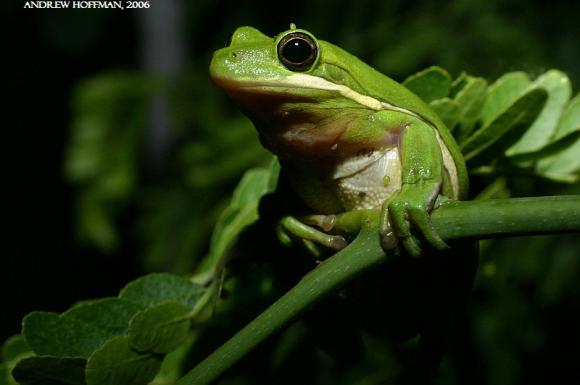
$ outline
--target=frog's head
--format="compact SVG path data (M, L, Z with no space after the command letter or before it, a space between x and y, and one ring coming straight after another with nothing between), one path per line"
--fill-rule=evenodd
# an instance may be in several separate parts
M291 25L290 29L272 38L251 27L240 27L234 33L228 46L215 52L210 67L210 75L213 81L238 103L242 109L254 122L265 145L279 155L283 154L304 156L314 153L321 154L335 148L336 143L351 121L381 108L379 100L369 96L364 74L374 70L347 52L327 42L318 40L309 32Z

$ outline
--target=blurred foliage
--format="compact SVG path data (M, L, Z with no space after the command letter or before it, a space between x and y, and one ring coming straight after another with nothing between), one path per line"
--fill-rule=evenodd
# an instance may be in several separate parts
M71 139L68 149L65 172L68 180L79 187L77 215L79 237L92 241L96 245L106 251L118 247L119 242L114 220L130 199L138 182L138 166L148 105L154 89L151 81L139 75L114 73L96 77L80 84L74 97L75 104Z
M207 244L207 239L231 188L244 170L252 166L266 162L269 157L259 144L255 130L240 116L230 117L219 102L216 94L212 99L202 94L197 86L202 81L196 76L191 77L178 87L144 75L111 73L80 83L76 91L71 141L68 148L65 166L66 177L77 187L77 228L79 239L94 245L107 254L119 248L120 217L129 210L136 210L139 216L134 220L137 236L143 244L144 267L149 270L190 271L196 262L193 256L201 254ZM154 92L170 95L173 104L175 144L163 176L157 177L148 173L143 146L147 139L147 112Z
M296 1L291 3L194 0L185 2L184 20L191 63L179 81L169 81L135 71L118 71L116 67L78 82L74 95L70 135L64 168L67 180L75 186L78 239L108 255L129 245L139 255L144 271L194 272L206 254L212 267L225 247L210 238L215 223L229 230L236 215L251 221L253 210L245 217L235 205L226 208L232 190L246 169L268 164L270 157L261 147L253 126L210 84L206 72L212 50L224 45L232 31L241 24L253 25L273 36L292 22L350 51L389 76L401 81L417 70L437 64L450 72L432 71L428 74L437 85L423 96L452 128L464 150L471 150L472 196L477 198L570 194L580 194L578 179L579 146L577 125L580 98L573 96L570 84L580 85L580 53L578 21L580 3L549 3L518 0L462 0L444 3L433 1ZM580 333L575 326L580 322L580 245L573 235L484 241L482 247L480 269L459 349L453 353L464 361L445 360L440 383L507 385L551 383L575 384ZM220 384L303 383L307 374L309 383L379 384L392 382L398 368L397 360L414 350L414 340L398 349L396 358L391 347L365 334L366 358L352 367L339 370L302 321L252 354ZM167 355L154 384L173 384L185 365L199 360L279 295L279 289L273 285L271 266L250 263L225 282L224 294L232 298L217 303L217 317L203 326L178 349ZM64 13L42 19L45 44L73 54L90 46L105 29L111 14L100 13L85 24ZM150 102L153 95L163 95L172 107L169 126L174 143L159 174L151 170L145 159ZM527 117L537 126L519 143L505 135L514 103L543 105L543 96L533 88L539 84L549 92L541 118ZM30 349L20 336L5 342L0 377L4 378L18 360L30 358ZM502 155L502 160L491 163L475 149L485 148ZM425 90L419 75L405 81L410 89ZM28 360L29 367L54 367L54 357L44 361ZM79 33L62 33L67 21L72 22ZM77 360L63 359L73 369L86 364ZM548 68L561 68L572 81L557 71L544 72ZM110 345L120 343L112 332ZM267 177L259 183L267 191ZM221 235L227 242L236 237Z

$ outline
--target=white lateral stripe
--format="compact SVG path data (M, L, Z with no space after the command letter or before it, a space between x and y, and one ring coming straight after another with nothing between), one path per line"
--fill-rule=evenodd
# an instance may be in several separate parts
M276 83L284 86L306 88L326 90L331 91L335 91L345 97L374 110L382 110L384 107L381 102L369 96L360 94L346 86L333 83L320 77L304 74L294 74L282 79L277 80Z
M249 81L246 86L270 86L281 87L300 88L325 90L338 92L339 94L364 106L377 111L385 109L385 104L369 96L360 94L346 86L333 83L320 77L304 74L294 74L284 78L270 79L254 81Z
M342 84L336 84L317 76L301 74L289 75L285 80L294 85L294 84L299 87L312 88L337 92L346 98L354 101L368 108L379 111L383 109L382 103L376 99L370 96L360 94L352 89Z
M389 103L380 101L370 96L361 94L344 85L336 84L326 80L320 77L306 74L294 74L281 79L263 80L254 82L250 82L251 86L283 86L295 88L305 88L325 90L338 92L341 95L362 105L371 109L379 111L384 109L398 111L418 118L423 120L419 115L409 110L395 106Z

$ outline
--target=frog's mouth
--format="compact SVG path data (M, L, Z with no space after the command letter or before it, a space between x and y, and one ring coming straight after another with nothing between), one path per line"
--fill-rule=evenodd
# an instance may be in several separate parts
M266 95L274 96L279 95L289 94L295 97L300 97L299 92L293 92L294 89L299 89L301 93L307 95L313 92L328 92L345 98L358 104L362 107L377 111L382 110L386 110L397 111L424 120L421 116L411 111L377 99L371 96L362 94L344 85L333 83L320 77L307 74L293 74L285 77L272 79L247 79L235 80L216 77L211 77L216 85L222 88L229 94L238 94L242 93Z
M264 97L272 98L272 101L282 101L286 100L291 101L301 101L305 102L312 101L318 101L324 98L331 98L336 97L331 90L297 83L278 78L274 79L238 79L234 80L229 78L212 77L212 81L234 99L240 102L258 100L262 102Z
M369 96L363 95L343 85L333 83L316 76L305 74L293 74L285 77L268 79L244 79L234 80L226 78L216 77L212 77L213 82L228 93L249 93L275 95L278 94L291 94L299 97L299 91L307 95L311 93L327 92L335 96L341 96L357 103L364 107L374 110L378 110L385 109L385 103L382 102Z

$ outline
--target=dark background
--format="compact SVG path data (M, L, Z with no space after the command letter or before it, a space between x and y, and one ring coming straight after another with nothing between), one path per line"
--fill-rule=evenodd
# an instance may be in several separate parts
M7 337L19 331L21 318L33 309L64 310L75 300L112 294L113 287L118 287L136 273L130 258L124 258L119 255L106 257L94 250L78 247L73 230L73 190L63 177L63 158L70 125L72 89L76 81L109 68L137 68L139 60L134 15L118 12L23 9L23 1L2 2L2 39L4 47L4 125L7 136L4 140L4 161L7 171L3 190L8 194L4 200L7 215L4 242L7 247L3 257L2 298L6 308L1 312L2 336Z
M161 264L143 262L147 257L146 245L136 223L143 215L140 191L176 179L189 163L175 166L174 151L187 141L211 142L211 114L204 115L208 98L221 106L216 115L240 119L218 91L212 87L206 75L211 51L224 45L232 31L239 25L252 25L273 36L293 22L349 50L399 81L415 71L436 63L457 76L462 70L491 80L507 71L524 70L535 76L552 67L568 72L576 95L580 83L579 2L487 1L382 1L296 1L288 2L254 1L175 1L178 22L166 24L175 35L151 35L145 13L160 11L159 0L153 0L150 10L23 10L23 1L10 1L0 4L3 66L3 156L7 171L3 184L5 212L4 250L2 261L2 338L18 333L22 317L32 310L63 311L77 300L113 295L128 281L150 270L188 271L187 264ZM180 127L168 134L170 145L152 151L144 139L135 170L141 177L124 204L115 214L115 228L121 240L115 247L104 247L78 236L75 203L82 188L65 177L66 148L70 145L74 111L74 91L81 80L112 71L159 74L174 81L184 119L165 119ZM522 239L519 244L502 241L489 247L499 255L508 255L509 262L500 259L493 268L505 268L497 282L485 282L475 294L477 308L492 318L490 323L508 323L498 338L508 346L496 352L497 362L516 359L518 368L538 366L525 375L517 371L494 383L515 384L535 376L538 383L573 373L573 358L578 357L580 292L579 254L570 238ZM235 169L214 184L193 189L218 207L243 170ZM571 287L561 287L552 302L538 305L533 293L545 286L572 283ZM524 181L519 194L546 192L578 192L577 187L548 186L543 189ZM196 223L200 233L207 234L216 216L207 214ZM547 255L573 255L563 268L554 268ZM530 323L528 332L542 334L527 345L529 335L519 336L523 320ZM202 254L207 246L207 238L188 248ZM559 349L560 342L572 349L570 356ZM529 253L524 261L515 257L522 254L522 244ZM257 154L247 165L258 164L261 154ZM560 278L571 271L579 274ZM148 229L154 235L164 231Z

